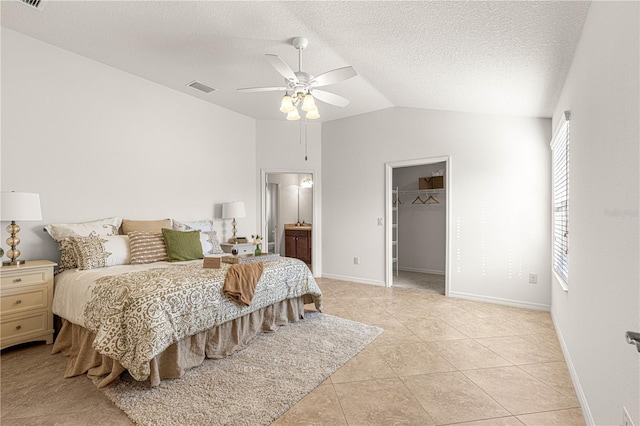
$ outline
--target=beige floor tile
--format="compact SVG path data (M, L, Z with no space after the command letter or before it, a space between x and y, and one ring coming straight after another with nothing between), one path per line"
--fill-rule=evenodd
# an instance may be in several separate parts
M460 370L506 366L512 365L512 363L506 360L490 350L471 339L466 339L462 340L456 340L436 342L431 343L431 347L438 351L444 358Z
M435 424L430 417L398 378L338 384L334 385L346 418L349 425L373 426L378 425L431 425Z
M446 320L447 323L466 335L472 338L494 337L509 336L513 334L511 331L500 326L500 321L498 320L480 318L473 316L470 318L455 318Z
M446 340L466 339L469 337L443 321L427 319L425 320L419 320L411 322L408 322L404 324L409 330L423 341L430 342Z
M575 402L517 367L499 367L495 368L463 371L465 375L508 410L515 415L562 409L575 407Z
M523 370L562 394L567 397L572 399L576 405L579 405L576 393L574 389L571 377L565 362L563 360L558 362L536 364L530 364L518 366Z
M508 417L504 417L484 420L453 424L448 426L523 426L523 423L513 416Z
M331 384L320 386L306 396L272 424L280 426L289 425L323 425L330 426L347 425L341 406L334 388Z
M408 388L437 424L445 424L507 416L511 414L471 381L459 372L448 372L406 377L402 378Z
M519 420L526 425L531 426L581 426L585 425L585 421L583 417L582 411L579 407L574 409L551 411L518 416Z
M389 367L380 353L376 350L375 346L370 345L350 360L331 376L331 380L333 384L349 382L370 380L397 377L393 370Z
M516 365L521 364L541 363L545 362L562 361L564 360L561 354L545 349L544 345L529 341L524 336L509 336L507 337L497 337L474 339L479 343Z
M456 371L455 367L448 362L426 343L419 343L415 344L402 344L386 346L377 346L378 351L383 357L387 363L398 376L407 376L439 372Z
M419 338L397 320L393 320L377 325L385 331L374 341L374 346L389 345L393 345L407 343L420 343L421 341Z

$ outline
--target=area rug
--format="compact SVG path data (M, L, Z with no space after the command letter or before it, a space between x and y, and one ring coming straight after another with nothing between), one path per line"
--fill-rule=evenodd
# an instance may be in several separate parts
M159 386L150 389L148 382L137 382L125 373L119 383L103 388L104 393L137 424L144 425L268 425L315 388L350 359L372 342L383 330L379 328L320 313L305 313L304 320L281 327L276 332L258 335L250 346L239 352L221 360L207 360L200 366L189 371L180 379L163 381Z

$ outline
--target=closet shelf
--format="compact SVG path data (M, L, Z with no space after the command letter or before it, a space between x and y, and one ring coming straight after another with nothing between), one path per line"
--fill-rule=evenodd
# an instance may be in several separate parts
M446 193L446 189L417 189L415 190L410 190L398 191L400 195L410 195L429 194L442 194Z

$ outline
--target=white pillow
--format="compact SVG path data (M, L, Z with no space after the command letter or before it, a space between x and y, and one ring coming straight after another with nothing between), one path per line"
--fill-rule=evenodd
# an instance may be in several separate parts
M198 230L202 232L208 232L213 231L213 220L204 220L196 221L180 222L173 219L173 229L181 231Z
M96 235L117 235L122 222L122 218L116 217L81 223L63 224L51 224L43 227L55 241L59 242L68 237Z
M216 231L212 231L208 232L200 232L200 240L202 247L203 251L203 255L219 254L223 254L224 252L221 247L219 241L217 237Z
M75 252L78 268L82 270L93 269L126 264L130 264L130 250L129 237L125 235L100 236L91 235L84 237L68 237L71 243Z
M92 235L117 235L122 222L122 218L115 217L88 222L67 224L51 224L44 227L50 236L59 244L60 256L60 261L58 269L58 273L68 269L76 269L78 266L74 248L68 239L71 237L82 237Z

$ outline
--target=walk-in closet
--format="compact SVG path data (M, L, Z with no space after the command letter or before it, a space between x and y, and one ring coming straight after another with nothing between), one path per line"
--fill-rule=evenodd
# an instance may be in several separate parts
M393 286L398 287L426 290L445 295L446 247L446 191L447 175L445 162L436 163L394 168L392 178L392 232L391 241L393 277Z

